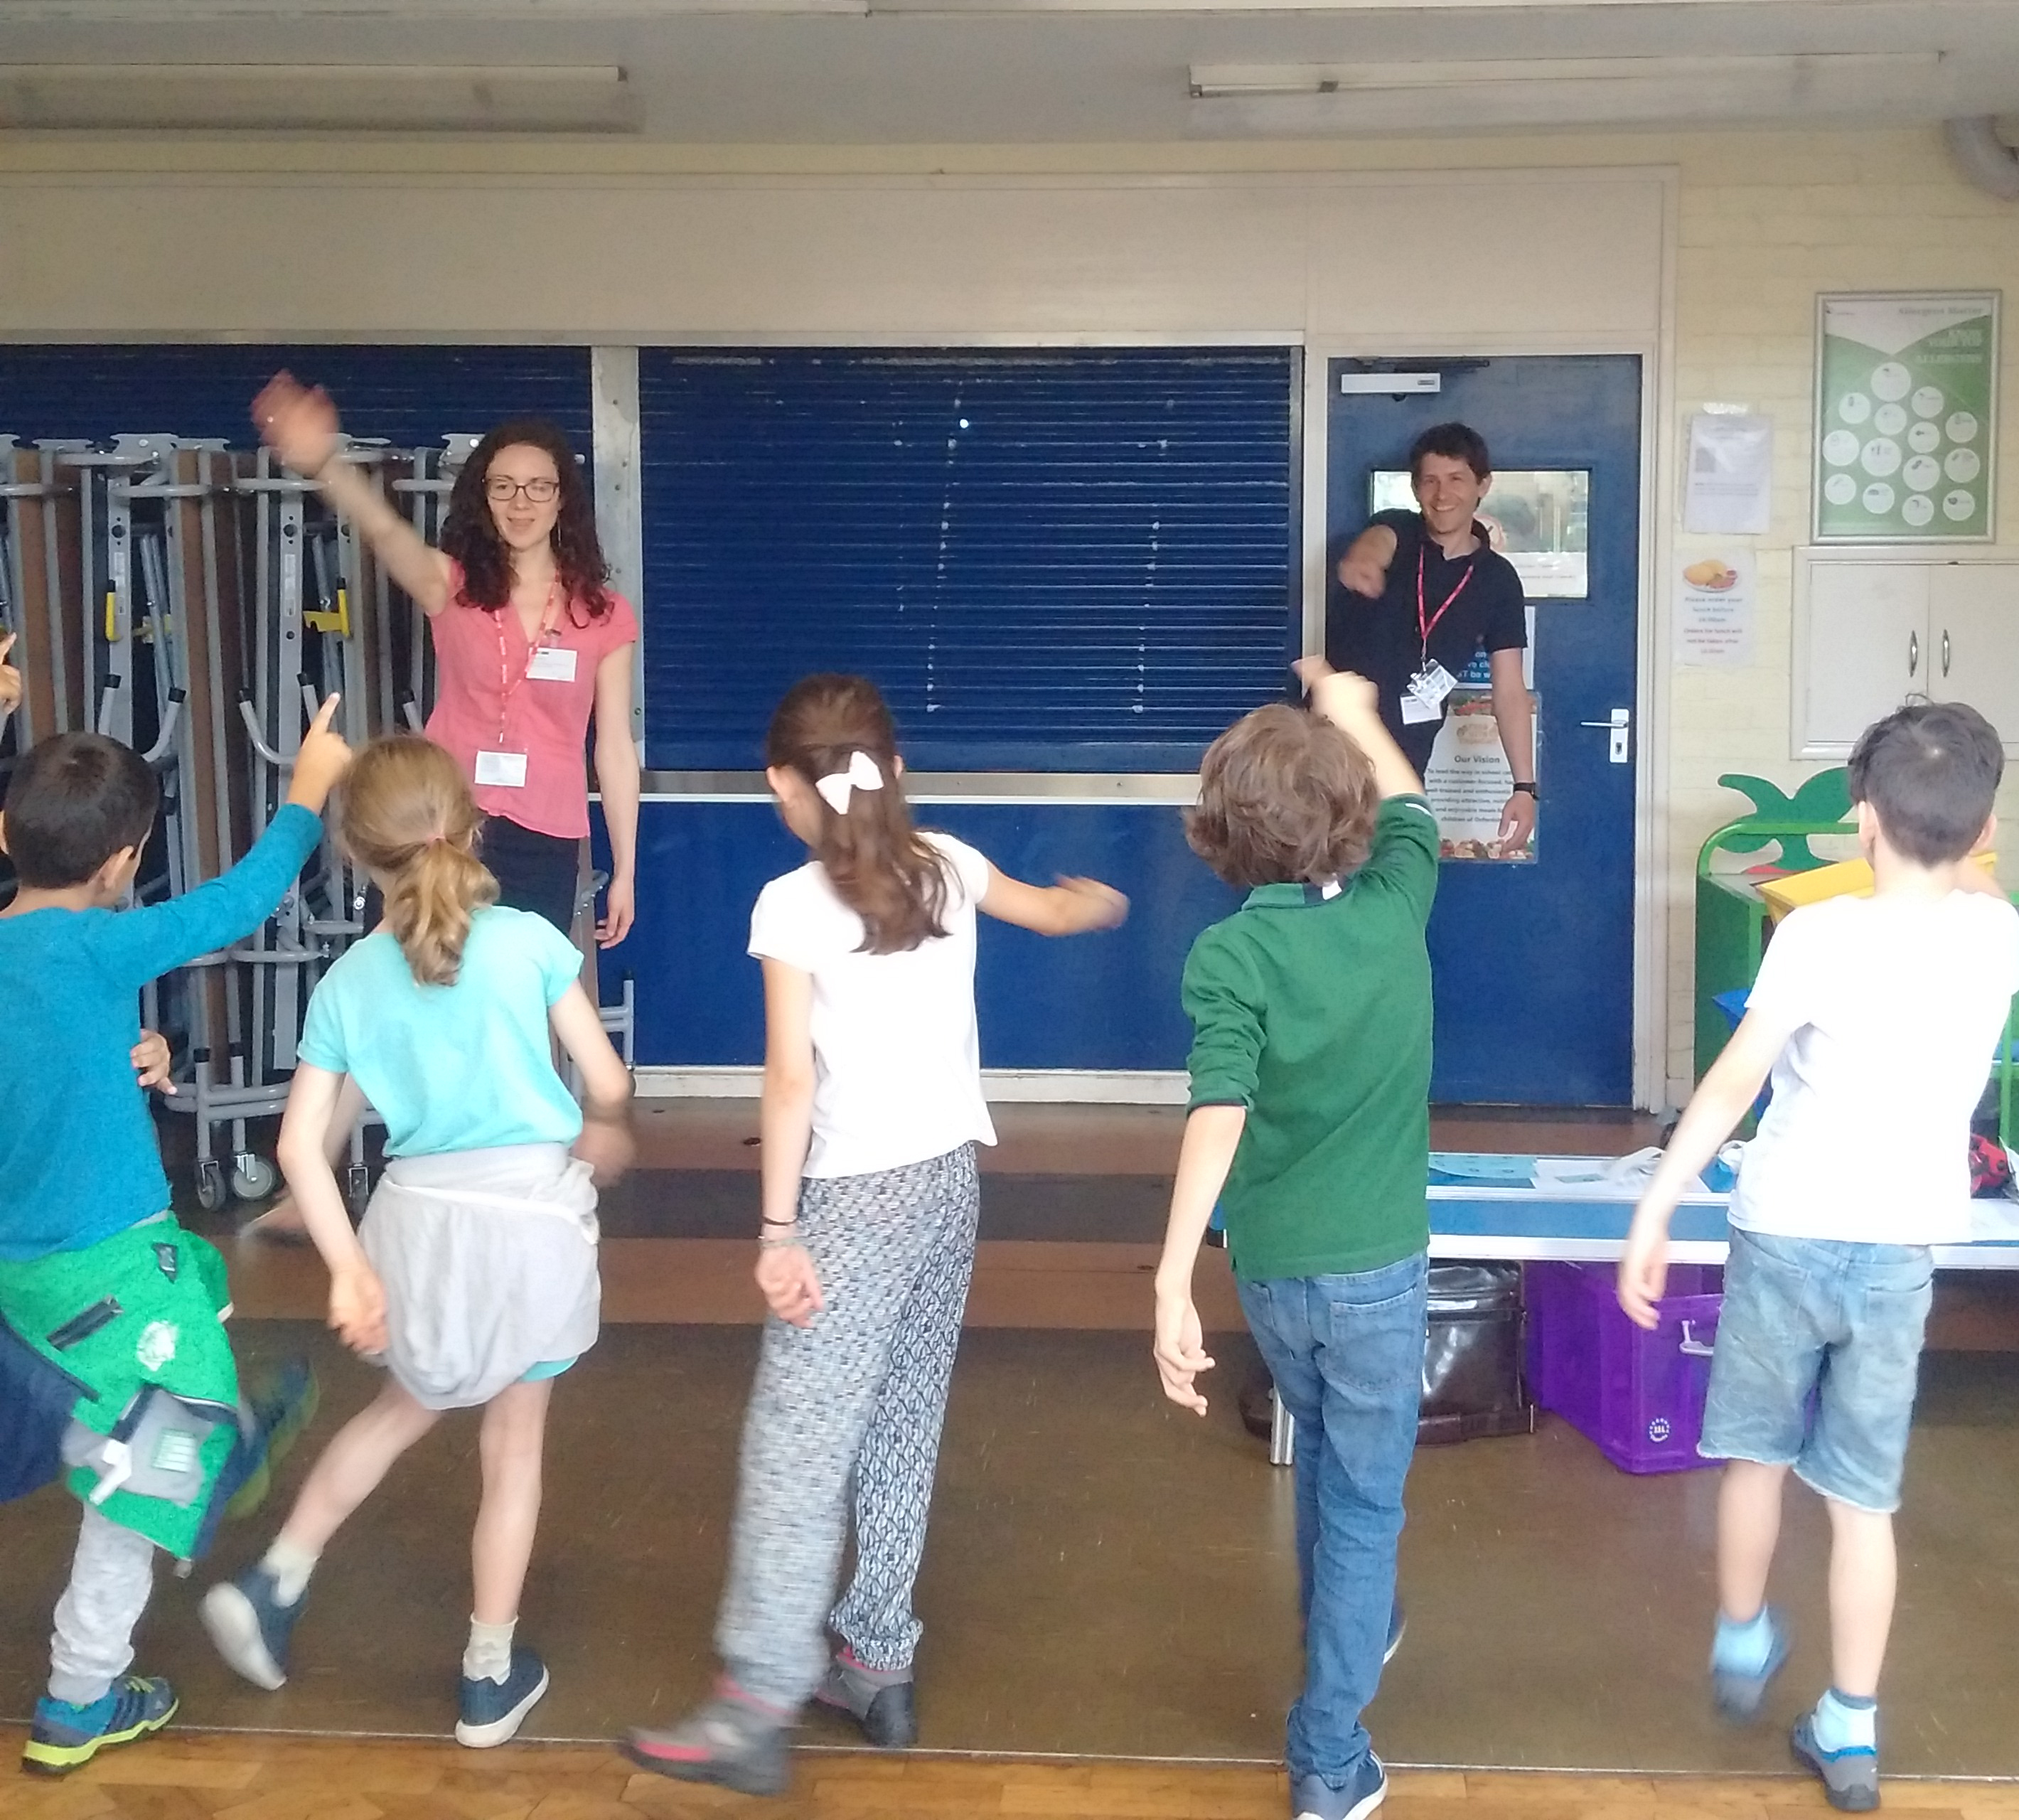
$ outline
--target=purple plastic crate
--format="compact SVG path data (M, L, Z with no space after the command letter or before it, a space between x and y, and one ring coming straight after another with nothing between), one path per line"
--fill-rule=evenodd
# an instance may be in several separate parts
M1531 1390L1539 1407L1558 1413L1593 1441L1616 1467L1633 1474L1676 1471L1714 1464L1698 1456L1710 1362L1721 1300L1721 1271L1713 1266L1671 1265L1668 1295L1658 1303L1659 1324L1652 1332L1635 1327L1616 1303L1615 1267L1609 1264L1536 1263L1524 1272Z

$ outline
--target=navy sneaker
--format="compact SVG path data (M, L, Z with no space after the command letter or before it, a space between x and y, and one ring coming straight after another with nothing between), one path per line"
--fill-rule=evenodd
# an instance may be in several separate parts
M856 1720L868 1743L885 1749L908 1749L917 1742L915 1683L908 1670L901 1680L876 1676L857 1662L850 1652L845 1650L834 1658L814 1699L821 1705L850 1714Z
M1337 1789L1315 1774L1292 1778L1291 1809L1294 1820L1363 1820L1383 1805L1389 1786L1384 1767L1371 1750L1360 1762L1347 1786Z
M1771 1648L1764 1662L1756 1670L1740 1670L1720 1664L1714 1644L1711 1663L1713 1704L1720 1717L1732 1723L1749 1723L1758 1718L1771 1684L1788 1659L1790 1645L1789 1626L1782 1612L1771 1605L1764 1608L1771 1633Z
M462 1677L459 1686L459 1717L455 1735L458 1743L470 1748L489 1748L505 1743L516 1735L531 1709L547 1692L550 1680L544 1663L532 1651L515 1645L511 1652L509 1670L504 1682Z
M286 1683L288 1655L292 1632L306 1603L306 1591L291 1604L282 1604L277 1597L275 1575L262 1566L254 1565L230 1581L213 1585L200 1603L199 1613L203 1626L226 1663L241 1677L268 1691L277 1690Z
M270 1491L273 1471L281 1463L316 1412L319 1402L319 1386L308 1361L298 1358L288 1361L246 1401L252 1419L251 1433L241 1438L242 1459L236 1464L241 1476L225 1506L223 1514L227 1520L240 1520L256 1512Z
M23 1771L51 1777L65 1775L89 1761L102 1749L132 1742L167 1725L178 1709L178 1699L166 1679L128 1675L115 1680L107 1694L95 1702L83 1706L44 1695L34 1707L30 1735L23 1749Z
M715 1696L670 1729L630 1731L621 1747L624 1754L640 1767L677 1780L720 1786L749 1795L781 1795L790 1787L791 1773L785 1717L760 1706L725 1684Z
M1834 1752L1825 1750L1814 1738L1812 1714L1805 1715L1792 1730L1789 1741L1795 1757L1821 1778L1829 1804L1840 1811L1861 1812L1875 1811L1880 1806L1878 1755L1875 1748L1858 1746Z

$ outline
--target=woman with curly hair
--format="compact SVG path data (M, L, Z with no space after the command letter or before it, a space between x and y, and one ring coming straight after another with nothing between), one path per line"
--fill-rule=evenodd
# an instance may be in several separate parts
M437 664L437 700L426 731L459 761L484 817L482 861L498 881L500 904L539 913L567 934L573 925L580 840L589 832L582 750L592 718L596 728L593 758L612 854L605 915L596 931L604 948L623 941L633 921L640 764L631 733L633 648L639 633L632 604L608 587L589 495L565 435L543 419L512 419L484 437L455 480L437 549L431 548L369 479L340 453L337 409L323 390L304 388L284 371L258 394L252 413L263 440L287 466L315 483L332 506L350 520L428 619Z

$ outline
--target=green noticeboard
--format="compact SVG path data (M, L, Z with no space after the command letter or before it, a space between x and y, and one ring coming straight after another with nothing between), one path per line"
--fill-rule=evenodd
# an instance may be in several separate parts
M1814 531L1816 542L1989 541L1994 534L1998 292L1822 295L1818 300Z

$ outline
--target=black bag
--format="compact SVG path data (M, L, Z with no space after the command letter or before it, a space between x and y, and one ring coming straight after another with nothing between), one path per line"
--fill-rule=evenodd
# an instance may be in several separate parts
M1524 1350L1521 1269L1518 1263L1441 1263L1429 1267L1426 1341L1418 1432L1418 1444L1443 1444L1477 1438L1533 1432L1535 1409L1524 1379Z

